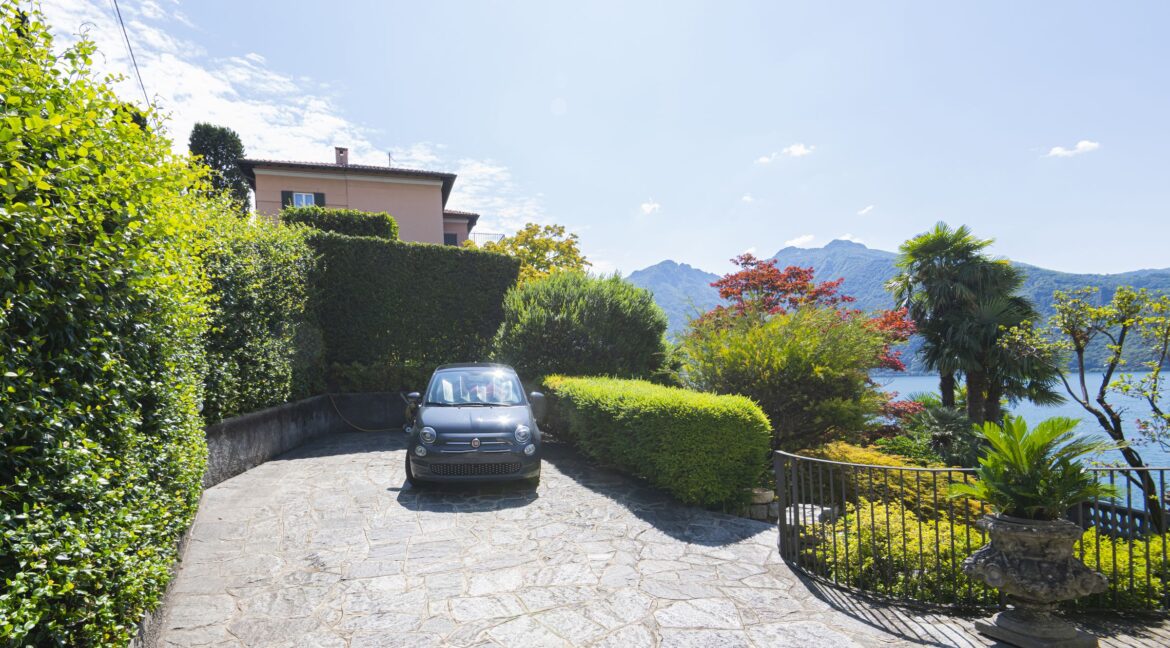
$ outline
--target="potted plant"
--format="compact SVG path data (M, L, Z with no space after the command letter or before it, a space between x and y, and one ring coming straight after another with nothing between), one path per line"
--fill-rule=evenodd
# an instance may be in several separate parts
M979 462L975 481L951 486L951 497L966 497L988 504L994 512L978 523L988 532L991 541L964 561L963 572L1003 591L1011 607L989 619L976 621L976 630L1001 641L1028 648L1054 646L1070 647L1097 646L1097 638L1054 616L1056 602L1107 590L1107 577L1086 567L1073 553L1074 545L1083 533L1081 527L1063 518L1072 507L1094 499L1116 495L1116 488L1099 482L1080 460L1086 456L1118 447L1114 444L1078 436L1074 431L1079 421L1061 417L1047 419L1030 430L1022 417L1008 418L1002 427L990 422L981 429L989 444Z

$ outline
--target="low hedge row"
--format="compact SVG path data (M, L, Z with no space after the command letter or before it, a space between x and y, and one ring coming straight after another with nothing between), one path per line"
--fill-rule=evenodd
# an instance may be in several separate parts
M559 436L566 438L592 459L643 479L669 492L685 503L707 506L743 504L750 488L756 486L767 465L771 430L766 417L755 403L742 396L719 396L635 380L549 376L543 381L550 403L550 428Z
M325 388L351 391L420 390L433 367L447 362L488 360L494 336L503 317L503 298L518 276L520 262L509 256L451 246L408 243L314 231L307 240L320 257L320 268L314 279L313 307L323 346L322 369L326 377Z
M302 224L318 230L353 236L361 236L378 238L388 240L398 240L398 224L392 216L384 212L367 212L345 209L336 209L311 206L307 207L285 207L279 215L284 224Z

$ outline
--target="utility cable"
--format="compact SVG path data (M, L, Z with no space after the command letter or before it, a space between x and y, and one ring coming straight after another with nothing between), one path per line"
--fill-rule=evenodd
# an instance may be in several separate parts
M147 106L150 107L151 103L149 96L145 88L131 43L120 10L117 0L111 0L124 37L125 41L138 82L144 96Z

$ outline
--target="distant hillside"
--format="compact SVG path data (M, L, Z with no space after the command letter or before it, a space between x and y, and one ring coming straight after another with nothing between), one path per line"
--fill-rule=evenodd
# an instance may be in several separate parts
M627 278L631 283L650 290L654 295L655 300L668 316L669 330L672 335L685 329L689 318L713 308L720 300L716 290L709 285L720 276L668 260L631 273Z
M814 268L817 282L845 278L840 291L855 298L857 308L868 311L893 307L893 300L883 285L896 274L896 253L871 249L862 244L837 239L820 248L805 248L787 247L773 255L781 268L791 265ZM656 302L667 312L672 336L684 330L688 318L719 303L717 291L709 285L719 276L673 261L665 261L628 275L629 281L654 293ZM1109 275L1065 273L1025 264L1017 264L1026 274L1024 293L1035 303L1046 318L1052 313L1052 295L1055 290L1071 290L1086 286L1099 286L1104 301L1110 299L1117 287L1124 285L1170 292L1170 269L1142 270Z

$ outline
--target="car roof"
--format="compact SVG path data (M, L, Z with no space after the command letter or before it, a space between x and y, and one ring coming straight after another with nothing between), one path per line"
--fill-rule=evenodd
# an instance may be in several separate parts
M514 372L514 369L509 365L497 363L477 362L471 363L456 363L441 365L435 369L435 372L452 369L475 368L493 368L506 369Z

